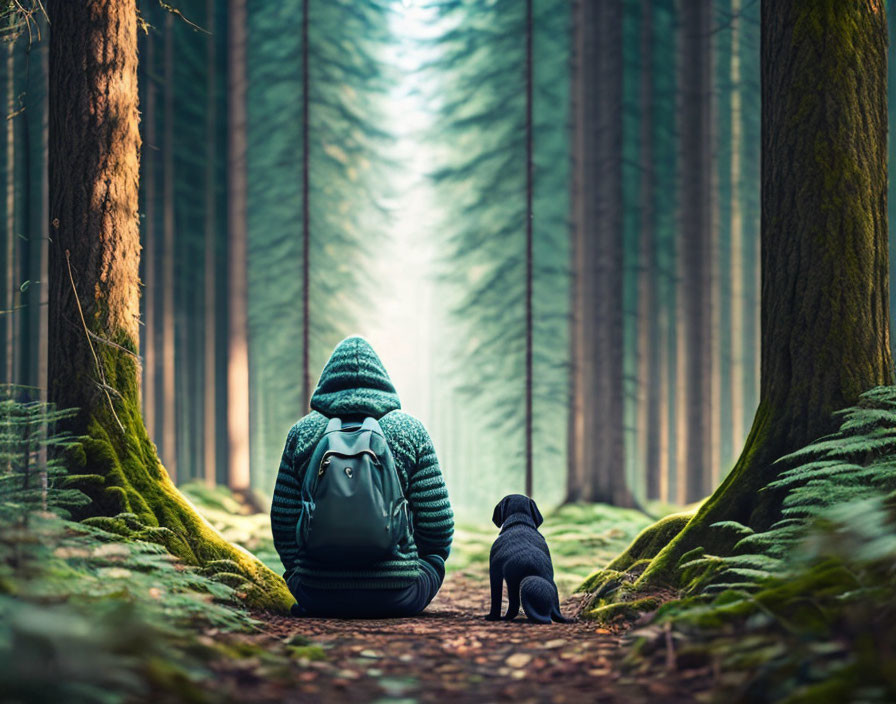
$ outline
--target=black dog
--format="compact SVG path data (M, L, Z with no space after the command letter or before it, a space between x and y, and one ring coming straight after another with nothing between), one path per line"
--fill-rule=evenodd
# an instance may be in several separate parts
M502 602L503 582L507 581L509 606L504 620L512 620L517 616L521 603L528 618L535 623L549 624L552 620L564 623L570 622L560 613L558 591L553 579L553 569L549 550L546 541L537 529L544 520L534 501L523 495L514 494L506 497L494 508L493 521L501 530L491 549L490 558L491 609L486 620L499 620Z

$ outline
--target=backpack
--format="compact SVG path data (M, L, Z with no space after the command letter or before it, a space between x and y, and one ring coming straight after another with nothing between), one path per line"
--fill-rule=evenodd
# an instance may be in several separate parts
M407 501L403 493L393 457L378 421L369 416L360 424L344 424L338 417L330 420L307 465L302 484L302 507L296 530L296 536L301 556L318 562L336 564L368 564L393 557L403 538L412 534L411 519Z

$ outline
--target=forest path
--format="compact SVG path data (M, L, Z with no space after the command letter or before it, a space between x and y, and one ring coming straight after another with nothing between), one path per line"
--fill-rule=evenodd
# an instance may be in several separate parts
M322 702L479 702L632 702L651 701L669 703L694 701L695 690L706 688L705 678L658 677L653 669L636 675L622 671L621 662L627 649L620 647L623 636L585 621L547 626L531 624L522 616L511 622L488 622L483 619L488 609L487 574L471 569L449 574L438 596L420 617L407 619L351 620L265 616L259 644L288 641L298 645L297 654L305 647L310 658L297 660L300 669L261 681L255 676L238 678L233 682L240 701ZM565 614L576 612L578 597L573 596L562 605Z

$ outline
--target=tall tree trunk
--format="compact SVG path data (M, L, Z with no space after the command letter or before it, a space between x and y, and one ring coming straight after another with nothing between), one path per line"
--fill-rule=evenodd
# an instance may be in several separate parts
M586 243L585 336L587 368L591 373L585 380L586 406L585 416L586 458L585 499L621 506L633 506L633 498L626 485L625 472L623 361L623 338L622 153L622 1L612 1L586 7L587 42L594 46L594 65L588 81L586 149L595 153L586 166Z
M48 224L45 195L45 167L44 118L46 114L45 103L45 62L47 43L34 41L25 46L23 86L22 91L24 96L21 141L23 156L23 201L21 209L23 216L22 232L25 238L21 241L23 272L22 310L20 375L24 384L40 389L34 396L45 394L40 363L41 348L45 343L45 310L40 303L46 279L43 270L46 260L46 228Z
M151 438L156 439L157 401L157 327L156 304L159 285L156 260L156 155L158 143L156 129L156 86L155 82L156 62L155 39L154 33L148 33L145 40L145 87L146 105L144 110L146 143L143 151L144 199L144 242L141 250L144 267L143 325L143 385L142 389L143 413L148 434Z
M672 499L670 487L670 431L671 427L670 416L672 405L670 401L670 361L669 306L663 301L658 301L658 336L656 345L658 357L656 381L658 390L657 407L657 424L656 428L657 440L657 494L655 498L669 503Z
M302 382L303 386L302 407L303 412L310 411L310 400L312 392L310 370L310 138L310 79L309 50L309 0L302 0L302 36L301 41L302 63L302 262L303 269L302 278Z
M896 223L896 173L893 169L896 162L896 109L892 108L896 105L896 8L889 4L887 19L889 40L888 47L888 73L887 78L889 111L888 116L889 131L888 148L889 177L888 182L888 223ZM891 285L889 301L891 316L896 315L896 286ZM890 282L896 280L896 256L891 256L889 266ZM891 336L891 353L896 357L896 352L893 348L896 344L896 336ZM893 240L890 244L892 252Z
M11 383L18 382L16 372L16 328L20 312L17 292L20 280L17 264L17 253L20 248L16 246L18 238L16 231L16 147L15 132L17 107L16 103L15 68L15 42L8 42L7 46L6 69L6 189L5 197L6 207L5 213L6 249L6 283L7 311L4 316L5 330L6 365L4 371L6 379Z
M742 89L740 67L740 30L742 19L740 15L740 0L731 0L730 99L731 146L730 173L730 248L731 308L729 320L730 350L730 396L731 410L730 421L731 447L740 448L745 440L744 428L745 404L744 386L745 342L743 331L745 317L750 314L744 288L744 253L743 220L741 200L742 133L741 124Z
M578 6L575 25L577 53L576 78L582 85L575 88L581 103L573 115L582 122L574 127L580 134L582 161L576 165L577 178L574 199L582 199L573 208L580 215L575 223L574 245L581 248L581 263L576 272L576 296L582 303L576 333L580 356L572 362L582 389L581 420L572 417L569 422L582 425L571 454L583 457L581 488L575 498L629 507L634 502L625 480L623 406L622 219L621 205L622 79L622 3L618 1L599 3L583 2Z
M165 13L163 70L164 74L162 166L162 230L161 267L162 299L161 322L161 390L160 427L161 433L160 454L166 465L173 481L177 482L177 432L176 339L174 306L175 288L174 266L175 262L174 173L174 84L173 13Z
M246 552L232 546L204 521L173 485L159 460L141 417L138 379L139 267L138 185L139 173L139 145L137 89L137 18L135 0L98 0L88 3L52 0L46 4L51 25L49 91L49 184L52 239L50 248L49 347L49 399L62 408L79 409L66 427L80 438L80 451L68 453L69 479L92 499L91 511L101 514L133 513L143 524L168 528L154 534L173 553L190 564L227 564L226 571L240 573L248 580L247 599L254 606L286 610L293 601L283 581Z
M228 279L230 287L228 318L228 438L229 442L228 465L229 487L237 491L247 491L250 485L249 450L249 395L247 320L247 278L246 147L246 0L229 0L228 12Z
M741 99L742 105L740 125L742 136L741 165L742 179L738 190L742 202L743 256L745 313L743 323L744 423L740 434L747 436L752 418L758 406L759 394L761 351L760 309L761 285L760 186L761 121L758 117L761 113L760 82L760 62L757 58L760 52L760 3L741 2L740 14L743 19L739 25L739 63L741 79Z
M714 368L713 361L712 316L714 296L712 266L713 257L712 222L712 107L711 34L712 4L710 0L688 0L680 3L680 125L679 129L681 166L679 282L679 318L678 322L681 377L678 395L679 440L682 444L679 468L685 488L679 495L687 503L704 497L711 487L714 447L712 409Z
M217 175L216 162L217 82L216 27L215 23L216 5L215 0L206 0L207 53L206 57L207 75L206 142L204 264L204 334L203 385L203 476L207 486L214 486L217 482L216 429L215 415L217 386L216 381L216 265L217 257L216 234L218 222L216 215L217 200L216 195Z
M525 494L532 497L533 485L533 323L532 306L533 284L533 123L533 0L526 0L525 59L525 88L526 92L525 113L526 184L525 233L525 473Z
M571 185L570 308L570 361L567 448L567 475L566 502L582 501L586 463L584 451L585 437L584 413L586 392L584 330L586 269L584 257L585 247L585 179L587 156L585 151L587 76L586 62L589 57L585 52L591 48L586 44L585 21L587 0L576 0L573 11L571 110L573 127L571 142L572 181Z
M762 490L784 470L775 460L837 429L836 411L854 404L865 389L893 382L888 320L886 22L883 4L874 0L847 3L782 0L762 5L762 363L760 402L744 451L731 473L680 534L657 555L640 582L673 581L679 556L700 545L713 554L725 554L732 546L731 534L711 527L716 521L733 520L762 531L780 517L781 492Z
M638 382L639 386L638 411L639 447L645 479L645 492L648 499L658 499L660 491L660 473L661 419L659 375L660 371L659 322L656 289L658 270L656 263L658 245L656 235L656 220L654 216L654 192L655 184L653 140L654 129L653 66L653 42L652 0L641 0L640 53L642 64L640 80L640 111L641 115L640 136L641 149L640 154L641 179L640 186L640 249L638 331Z
M48 164L48 120L47 87L49 67L49 50L48 41L44 41L39 49L40 65L40 78L43 91L43 100L40 123L40 220L34 231L40 233L40 267L38 272L39 290L38 338L37 385L41 390L41 399L46 400L48 384L47 368L48 362L48 304L49 298L48 271L49 223ZM46 448L41 448L41 466L45 466L45 458ZM41 24L44 31L48 31L44 19Z

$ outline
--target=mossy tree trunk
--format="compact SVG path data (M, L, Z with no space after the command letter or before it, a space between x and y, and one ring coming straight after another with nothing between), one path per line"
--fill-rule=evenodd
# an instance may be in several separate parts
M699 546L716 555L730 549L730 535L711 528L714 521L735 520L761 531L780 517L781 494L761 490L782 471L775 460L837 429L834 411L854 404L863 390L892 382L888 324L886 25L884 5L878 0L843 3L838 0L778 0L762 4L762 326L760 403L742 455L728 477L681 532L654 560L641 579L643 583L673 580L675 565L682 554Z
M101 524L113 530L161 543L188 563L202 565L245 590L247 600L255 606L284 609L292 600L283 582L249 554L228 543L201 518L170 481L147 434L141 414L138 377L139 267L138 195L139 151L137 73L137 20L135 0L95 0L89 4L55 0L46 6L51 24L49 83L49 181L51 232L49 268L49 398L59 406L80 409L69 429L82 437L79 451L70 454L70 470L83 472L68 479L91 497L93 512L100 515L134 514Z

